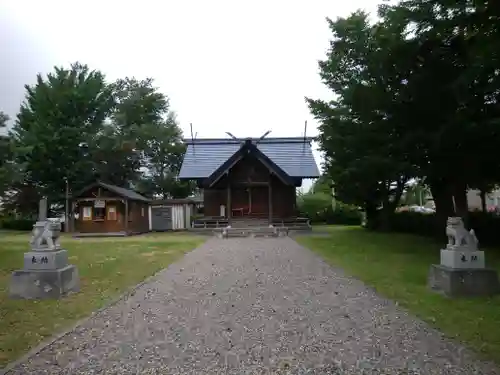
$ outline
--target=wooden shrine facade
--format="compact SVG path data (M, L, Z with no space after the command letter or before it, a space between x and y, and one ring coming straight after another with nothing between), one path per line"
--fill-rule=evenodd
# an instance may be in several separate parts
M302 176L291 175L270 157L277 147L272 147L269 139L263 148L271 151L264 153L257 141L251 139L247 139L236 144L232 144L234 152L224 159L219 158L220 164L204 178L196 178L198 186L203 189L204 203L204 213L205 217L246 218L285 218L297 216L296 197L296 188L302 185ZM198 144L193 151L201 154L208 149L208 145ZM209 143L212 147L212 155L217 151L218 144ZM293 159L292 155L282 155L291 159L286 161L288 166ZM226 143L220 143L220 149L228 148ZM190 161L185 158L183 166ZM181 168L181 178L187 178L182 176L183 171ZM185 168L184 175L189 172ZM283 143L278 145L283 149Z

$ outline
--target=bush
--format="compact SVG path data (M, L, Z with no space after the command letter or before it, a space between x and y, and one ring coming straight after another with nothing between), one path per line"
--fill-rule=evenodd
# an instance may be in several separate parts
M329 207L331 209L332 199L328 194L322 193L307 193L300 197L299 198L297 204L299 212L299 216L306 217L313 223L324 222L325 218L325 214Z
M35 221L30 219L19 219L11 218L7 217L0 220L0 228L9 230L30 231L33 229L33 225L35 224Z
M324 220L325 224L348 225L361 225L362 220L361 213L357 208L340 202L337 202L335 206L335 210L330 206L325 213Z
M427 236L435 237L444 235L445 227L439 228L436 215L432 214L412 212L399 212L391 215L389 222L389 229L396 232L411 233Z
M412 212L401 212L391 215L389 226L390 231L416 234L436 238L440 240L446 241L445 228L445 223L439 223L438 219L435 214L428 214ZM497 234L500 228L500 216L491 213L481 212L469 212L469 220L468 227L474 229L476 235L481 245L496 246L500 245L500 238Z
M205 216L203 214L197 213L198 214L193 214L191 217L191 219L192 221L200 219L201 219Z
M301 197L298 203L299 211L299 216L310 218L309 219L312 224L321 224L354 225L361 225L361 214L357 208L340 202L336 202L334 211L332 204L332 198L330 195L323 193L315 193L313 194L307 194Z

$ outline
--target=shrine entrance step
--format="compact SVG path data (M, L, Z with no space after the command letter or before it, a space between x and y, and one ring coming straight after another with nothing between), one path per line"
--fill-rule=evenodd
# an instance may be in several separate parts
M213 231L214 235L220 238L247 237L281 237L288 236L288 228L284 227L271 227L267 226L265 227L258 227L236 228L233 227L229 228L218 228Z

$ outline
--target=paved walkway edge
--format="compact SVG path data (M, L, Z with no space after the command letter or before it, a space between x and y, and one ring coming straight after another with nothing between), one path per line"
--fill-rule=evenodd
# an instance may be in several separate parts
M38 354L45 348L61 338L69 334L85 322L87 321L104 310L112 306L134 294L140 287L152 281L162 272L167 268L165 268L148 277L138 284L132 287L129 287L125 292L111 300L100 308L92 313L88 316L79 320L67 329L56 334L50 338L43 341L16 360L8 364L2 369L0 369L0 375L6 375L13 369L24 362L28 361L32 357Z

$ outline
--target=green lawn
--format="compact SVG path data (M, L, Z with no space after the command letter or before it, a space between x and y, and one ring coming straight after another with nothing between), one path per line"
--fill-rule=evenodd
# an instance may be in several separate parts
M62 246L69 251L70 263L77 265L80 275L81 291L59 300L12 300L7 297L11 272L22 267L23 253L29 249L29 234L0 232L0 367L22 355L30 348L52 335L69 327L78 320L89 315L128 288L137 284L147 277L164 268L190 250L199 245L204 239L184 234L153 234L124 238L74 239L63 236L61 240Z
M429 290L426 285L428 271L431 263L439 263L439 250L444 245L425 238L410 235L378 233L368 231L358 227L339 227L331 226L316 228L321 231L327 230L331 233L330 237L302 237L298 239L300 243L323 256L330 263L341 267L349 274L363 281L376 289L379 294L396 301L402 306L440 330L448 336L460 340L486 358L500 362L500 338L498 326L500 319L500 297L465 299L450 299ZM500 251L496 249L485 249L487 265L500 270Z

